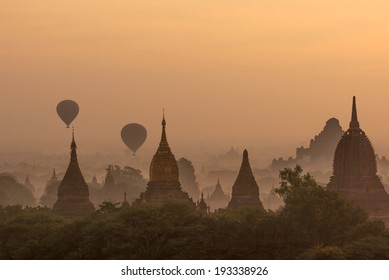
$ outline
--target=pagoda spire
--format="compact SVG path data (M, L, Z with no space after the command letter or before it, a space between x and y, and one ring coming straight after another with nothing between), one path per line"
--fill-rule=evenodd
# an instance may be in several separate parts
M158 150L159 152L164 151L169 151L170 149L169 145L167 141L166 130L166 122L164 113L164 109L163 111L162 128L162 132L161 139Z
M248 152L246 148L243 153L243 160L242 165L245 164L249 164L248 156Z
M125 191L124 193L124 198L121 205L122 209L124 207L130 207L130 205L127 200L127 195Z
M25 185L30 184L31 184L30 181L28 172L25 179Z
M77 160L77 152L76 154L77 146L75 140L74 133L75 135L74 131L74 127L72 127L72 134L71 151L71 161Z
M221 186L219 177L217 183L215 187L215 192L219 191L223 192Z
M52 177L51 179L56 181L57 179L56 170L54 167Z
M352 113L352 115L350 125L350 129L360 129L360 128L357 115L356 101L356 97L354 96L353 96Z

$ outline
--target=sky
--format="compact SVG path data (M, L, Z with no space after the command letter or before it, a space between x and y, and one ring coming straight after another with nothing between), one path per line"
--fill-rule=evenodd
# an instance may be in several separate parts
M242 149L246 147L277 156L294 156L295 147L309 144L309 140L322 129L329 118L336 117L345 130L350 122L352 95L356 96L360 124L371 140L377 153L389 156L389 93L389 2L384 0L331 0L323 1L301 0L141 0L74 0L62 1L0 0L0 152L37 150L46 153L67 153L71 133L57 116L56 105L63 99L73 99L80 105L80 112L74 123L80 153L110 153L126 149L120 138L120 130L125 124L134 122L143 124L148 131L148 138L141 149L154 151L160 139L162 111L165 107L169 143L175 153L186 154L220 152L232 146Z

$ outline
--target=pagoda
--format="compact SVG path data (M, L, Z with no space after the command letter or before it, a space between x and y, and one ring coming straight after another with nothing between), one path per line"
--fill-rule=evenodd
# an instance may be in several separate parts
M127 196L126 192L124 192L124 196L123 200L121 204L121 208L125 208L130 207L130 205L127 200Z
M92 182L90 182L94 185L98 185L98 182L95 173L92 179Z
M219 208L224 208L227 206L230 199L230 197L224 193L224 192L220 183L220 180L218 179L217 183L214 190L210 196L208 193L207 203L210 205L211 209L211 210L215 210Z
M56 170L54 167L53 171L52 176L50 180L46 182L46 186L47 186L54 183L59 181L59 180L56 174Z
M247 149L243 151L243 159L241 167L239 173L235 182L232 188L232 192L231 199L228 205L228 208L255 207L253 208L264 209L259 197L259 188L253 175L249 161Z
M46 186L45 186L43 194L40 199L40 203L45 206L51 208L57 200L58 188L61 182L58 178L56 174L56 170L54 167L51 179L47 180L46 181Z
M200 215L204 215L209 213L210 212L210 208L206 203L204 199L204 196L202 191L201 196L201 198L199 202L197 204L197 208L200 214Z
M35 188L33 184L31 182L28 174L27 174L25 179L24 186L30 191L32 192L30 193L34 193L35 192Z
M70 156L71 156L68 168L58 188L58 198L53 207L52 212L69 219L74 219L89 215L95 211L95 209L89 198L89 192L88 187L82 174L78 163L76 150L77 148L74 136L74 131L73 131Z
M107 169L106 168L107 173L104 182L104 186L102 187L106 190L110 190L114 187L115 183L115 181L112 172L112 165L109 165Z
M140 198L136 199L134 203L139 204L145 203L155 206L160 206L168 202L171 202L187 204L195 208L196 204L192 200L187 193L182 190L179 180L179 174L177 162L168 144L166 134L166 122L163 115L162 126L162 132L160 144L150 164L149 177L149 181L147 185L146 191L141 193Z
M210 195L209 200L216 201L223 201L228 199L228 197L224 192L222 189L219 178L218 180L214 190L212 194Z
M367 211L371 216L385 216L389 214L389 195L387 194L381 181L377 174L377 166L375 154L373 147L369 139L365 133L360 127L357 116L356 100L354 95L353 100L351 121L348 130L344 133L337 146L334 157L333 166L333 174L328 185L328 189L333 190L340 194L344 198L352 200Z

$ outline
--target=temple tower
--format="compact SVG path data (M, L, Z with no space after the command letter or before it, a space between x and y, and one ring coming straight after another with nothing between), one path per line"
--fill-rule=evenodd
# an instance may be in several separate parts
M109 165L107 169L106 168L107 173L105 179L103 188L107 190L109 190L113 188L115 184L115 181L112 172L112 165Z
M66 218L73 219L89 215L95 211L93 204L89 201L89 193L88 186L85 181L80 169L77 158L77 154L76 152L77 148L76 143L74 139L74 130L73 132L71 146L71 150L70 154L71 156L69 165L63 179L60 184L58 188L58 198L53 207L53 212L57 214Z
M92 179L92 182L90 182L94 185L97 185L98 184L97 179L95 173Z
M56 170L54 167L51 179L47 181L46 186L50 185L51 184L59 181L58 178L56 174Z
M162 125L162 132L160 144L151 162L149 174L150 179L145 192L141 193L140 197L133 203L137 204L144 203L159 206L167 202L175 202L188 204L194 207L196 206L195 204L185 191L184 193L180 187L178 165L167 141L166 132L166 122L163 116Z
M197 204L197 208L200 214L200 215L204 215L209 213L210 209L210 208L206 203L204 199L204 196L202 191L201 196L201 198L199 202Z
M247 150L244 150L243 155L243 159L241 167L239 173L235 182L232 188L232 196L230 201L227 208L253 207L260 209L264 209L262 204L259 198L259 188L252 172L248 157L248 153Z
M35 189L35 188L31 182L30 183L29 175L27 174L25 179L24 186L32 192L30 193L33 193L34 195Z
M124 192L124 196L123 200L121 204L121 208L125 208L130 207L130 205L127 200L127 196L126 192Z
M333 166L333 174L328 185L328 189L336 191L343 197L354 201L372 215L377 216L385 215L389 214L389 196L386 192L382 183L377 175L377 167L374 149L370 141L363 130L360 127L357 115L356 100L354 95L353 100L351 121L348 130L344 133L337 146L334 157Z
M214 190L211 195L209 195L206 201L209 205L211 209L211 211L221 208L226 208L230 199L228 195L225 194L220 183L220 180L218 179L217 183Z

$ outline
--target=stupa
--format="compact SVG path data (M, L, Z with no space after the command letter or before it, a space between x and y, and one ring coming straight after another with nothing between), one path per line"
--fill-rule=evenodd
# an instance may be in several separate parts
M377 174L377 166L375 154L373 147L369 139L365 133L360 127L357 115L356 100L353 96L352 112L351 121L348 130L344 133L337 146L334 157L333 166L333 174L328 185L328 189L336 191L344 198L352 200L362 207L372 216L385 216L389 214L389 195L387 194L381 181Z
M52 212L69 219L74 219L89 215L95 211L95 209L89 198L89 190L81 171L78 163L76 150L78 149L74 137L74 131L73 131L70 156L71 156L68 168L58 188L58 198L53 207Z
M166 122L163 115L162 126L162 132L160 144L150 164L149 177L149 181L147 185L146 191L141 193L140 198L136 199L134 203L136 204L140 204L144 203L156 206L160 206L166 203L171 202L187 204L195 208L196 204L192 200L187 193L182 190L180 184L178 166L174 155L171 150L167 141L166 132Z
M254 177L249 161L247 149L243 151L243 159L241 167L239 173L235 182L232 188L231 200L228 205L228 208L255 207L253 208L264 209L259 197L259 188Z

